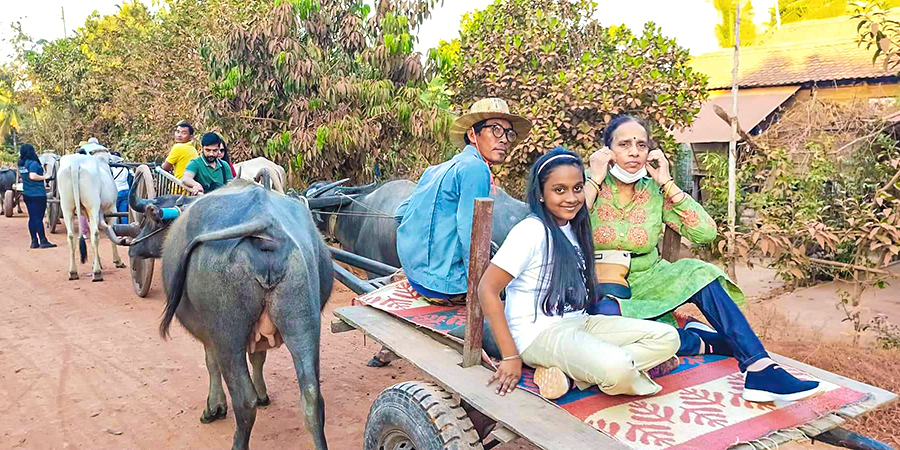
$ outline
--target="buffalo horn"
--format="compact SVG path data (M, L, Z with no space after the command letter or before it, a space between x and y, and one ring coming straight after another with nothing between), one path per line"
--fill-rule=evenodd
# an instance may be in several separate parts
M306 198L315 198L327 191L343 184L349 180L349 178L345 178L328 184L308 194Z
M267 190L272 190L272 183L270 174L268 169L263 168L258 172L254 178L254 181L260 183Z
M341 188L340 191L341 193L349 195L355 194L369 190L376 186L377 182L374 182L363 186L351 187Z
M129 194L129 206L135 211L140 213L144 213L147 205L152 203L151 201L144 199L140 199L137 195L136 188L142 180L143 174L139 171L133 182L132 187Z

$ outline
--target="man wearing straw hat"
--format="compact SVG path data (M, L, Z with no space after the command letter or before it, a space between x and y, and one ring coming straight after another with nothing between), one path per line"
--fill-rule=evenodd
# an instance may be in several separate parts
M462 303L467 289L467 272L469 264L472 221L475 197L489 197L491 186L490 165L502 163L513 146L526 138L532 127L531 121L511 113L506 102L498 98L487 98L474 103L468 112L457 119L452 125L450 131L451 142L463 150L448 161L426 169L410 198L399 207L396 214L402 220L397 232L397 247L399 259L412 287L429 301L440 304Z

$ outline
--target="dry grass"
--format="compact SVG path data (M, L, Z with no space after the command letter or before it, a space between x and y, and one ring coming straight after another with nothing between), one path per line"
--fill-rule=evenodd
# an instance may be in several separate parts
M896 393L900 393L900 350L885 350L869 346L855 346L845 341L848 337L839 335L827 336L811 331L794 321L789 320L773 307L761 303L748 305L747 316L768 350L852 379ZM900 404L896 403L894 405L866 415L847 424L845 428L900 448Z

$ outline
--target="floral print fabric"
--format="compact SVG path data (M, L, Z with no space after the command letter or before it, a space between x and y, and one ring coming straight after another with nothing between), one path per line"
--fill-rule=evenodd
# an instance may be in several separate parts
M664 199L656 182L646 177L635 184L635 193L631 201L625 204L620 201L615 181L609 174L602 186L591 213L594 244L597 250L628 250L638 254L633 257L628 281L632 289L632 299L621 301L622 314L627 317L646 319L664 317L666 322L675 323L668 313L684 303L702 288L717 279L739 306L744 305L745 297L739 287L729 280L719 267L697 259L682 259L672 264L660 257L657 247L665 226L669 226L694 243L705 243L713 241L717 234L717 227L714 221L698 203L688 196L676 204Z

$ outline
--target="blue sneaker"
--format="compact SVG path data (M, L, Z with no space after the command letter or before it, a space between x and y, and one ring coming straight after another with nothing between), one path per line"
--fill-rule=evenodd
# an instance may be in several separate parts
M795 377L776 364L773 364L759 372L747 372L745 380L745 386L741 397L748 402L799 401L818 392L820 388L820 383L816 381L804 381Z
M704 323L695 320L688 323L683 328L699 336L707 345L707 354L720 355L730 357L734 357L734 352L724 335L718 332Z

